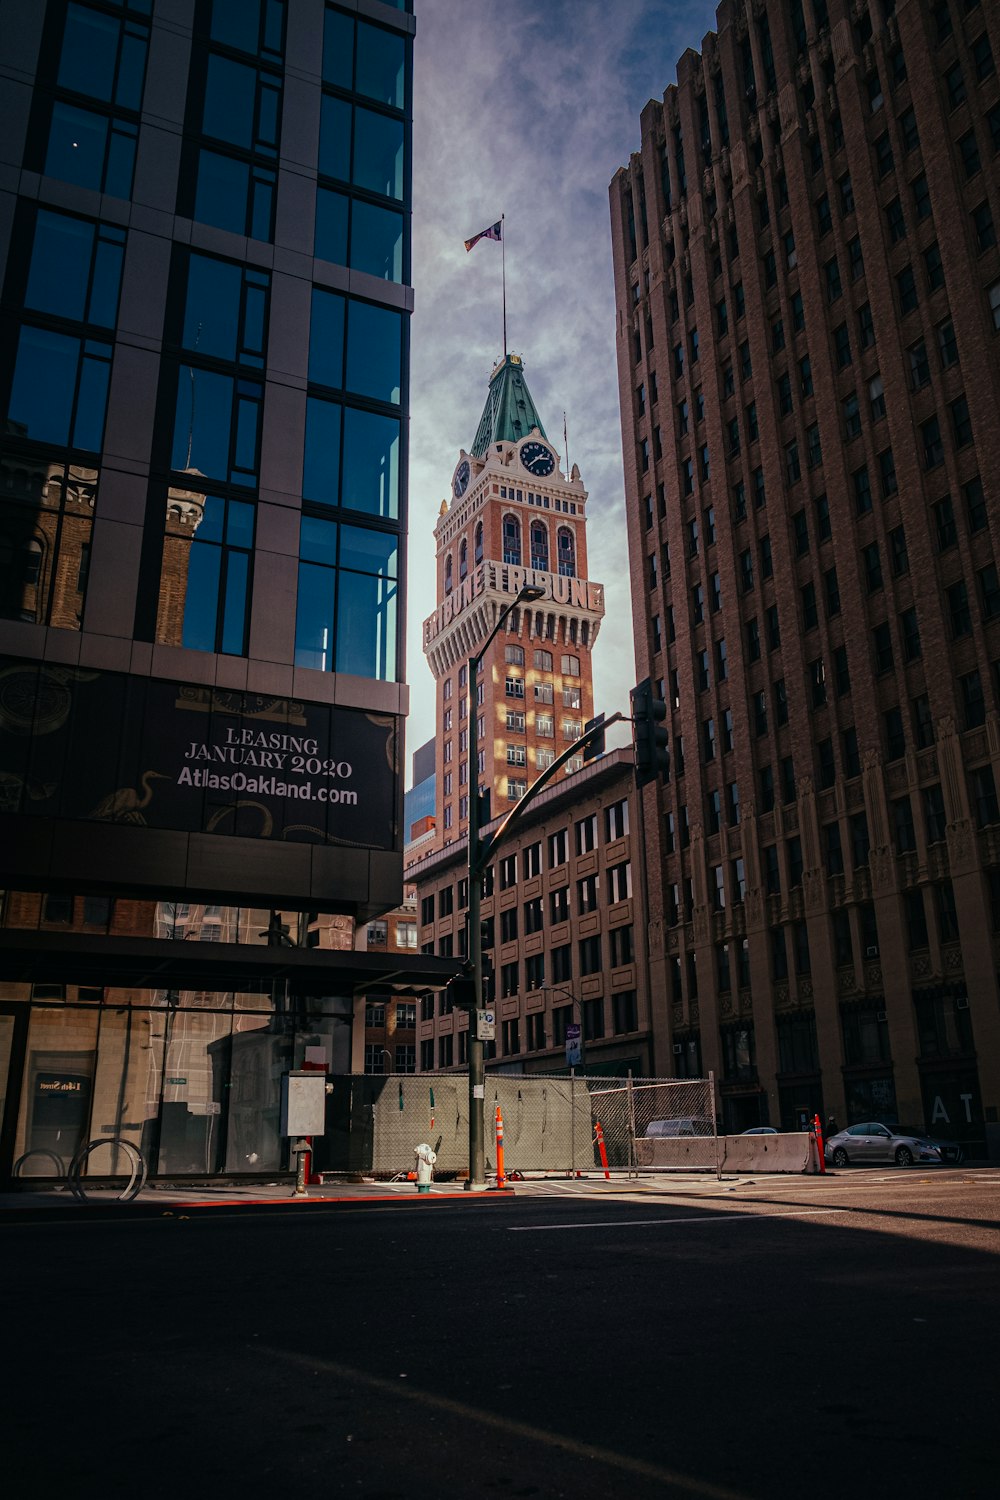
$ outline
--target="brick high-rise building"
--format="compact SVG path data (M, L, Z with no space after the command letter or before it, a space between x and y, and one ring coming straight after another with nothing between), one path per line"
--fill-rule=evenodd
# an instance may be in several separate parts
M977 1L724 0L702 50L679 59L677 84L641 112L641 149L611 183L619 374L637 659L667 700L673 761L669 785L646 790L650 873L652 987L665 998L653 1024L680 1072L717 1072L726 1128L795 1123L803 1110L849 1120L912 1119L980 1143L1000 1110L1000 807L1000 422L998 188L1000 11Z

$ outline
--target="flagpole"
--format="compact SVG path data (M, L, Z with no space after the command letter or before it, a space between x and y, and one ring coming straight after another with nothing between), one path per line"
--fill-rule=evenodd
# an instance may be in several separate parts
M502 292L503 314L503 334L504 360L507 356L506 304L505 283L505 241L506 237L502 227L505 217L502 212L501 219L502 270Z

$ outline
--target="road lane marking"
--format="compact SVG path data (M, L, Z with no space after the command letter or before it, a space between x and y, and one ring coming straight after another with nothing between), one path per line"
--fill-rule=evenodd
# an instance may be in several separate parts
M837 1214L849 1214L852 1210L844 1208L818 1208L766 1214L734 1213L730 1214L709 1214L678 1218L659 1217L655 1219L590 1221L583 1223L535 1225L527 1226L507 1226L508 1232L523 1233L557 1230L572 1230L598 1228L611 1228L615 1229L651 1226L669 1227L675 1224L726 1222L731 1224L749 1221L756 1222L774 1219L797 1218Z
M354 1386L363 1386L395 1400L401 1399L451 1415L476 1427L493 1428L512 1438L536 1442L592 1462L597 1461L611 1468L672 1487L681 1493L709 1500L751 1500L746 1493L688 1475L587 1442L581 1441L419 1388L399 1380L371 1375L354 1367L292 1351L255 1344L248 1347L256 1353L292 1364L315 1373L321 1371Z

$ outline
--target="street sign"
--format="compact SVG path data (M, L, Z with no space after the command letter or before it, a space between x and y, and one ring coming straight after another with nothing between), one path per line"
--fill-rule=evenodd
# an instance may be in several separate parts
M491 1009L477 1010L477 1039L481 1041L495 1041L496 1035L496 1028L495 1011Z
M583 1059L583 1046L581 1026L576 1023L568 1023L566 1029L565 1045L567 1066L572 1067L581 1066Z

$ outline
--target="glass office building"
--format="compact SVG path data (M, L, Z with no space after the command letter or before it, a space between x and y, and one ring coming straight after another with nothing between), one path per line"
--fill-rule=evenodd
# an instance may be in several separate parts
M279 1073L304 1062L349 1068L355 990L378 979L379 956L307 946L319 912L366 920L399 903L402 887L402 717L410 250L411 5L380 0L56 0L30 5L0 0L4 61L0 268L0 1174L55 1175L88 1138L132 1140L159 1173L277 1170L284 1159L276 1128Z

